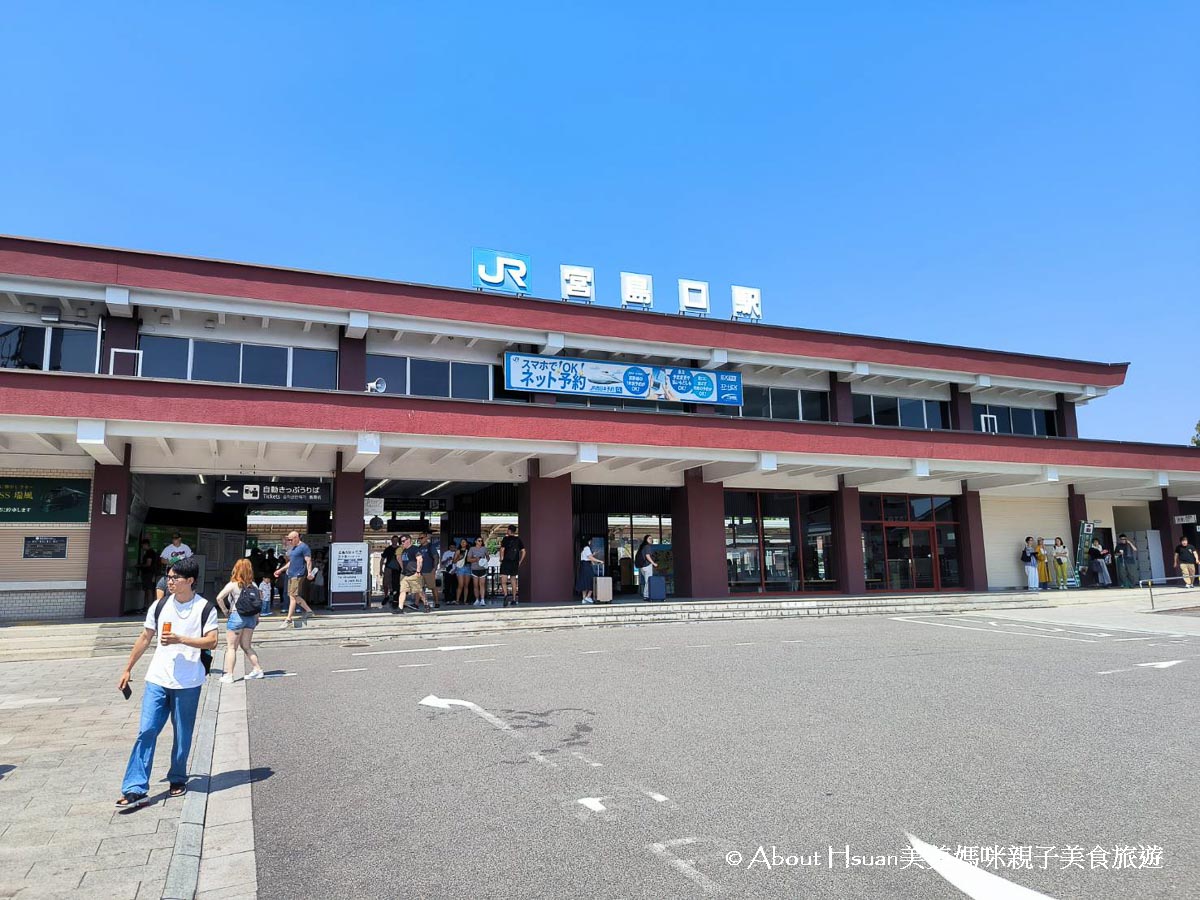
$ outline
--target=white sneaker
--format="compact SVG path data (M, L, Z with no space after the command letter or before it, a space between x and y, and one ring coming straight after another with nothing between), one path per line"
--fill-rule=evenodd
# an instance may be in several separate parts
M219 679L222 684L232 684L234 681L234 677L232 673L225 673Z
M265 673L260 669L254 669L252 672L248 673L245 677L246 680L255 679L260 679L265 678Z

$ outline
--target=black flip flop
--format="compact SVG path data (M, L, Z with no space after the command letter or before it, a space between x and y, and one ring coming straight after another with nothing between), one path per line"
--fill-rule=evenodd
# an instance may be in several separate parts
M174 783L170 785L168 793L170 797L178 797L184 795L186 792L186 784L180 783Z
M145 794L124 794L115 804L116 808L123 811L130 812L149 804L149 797Z

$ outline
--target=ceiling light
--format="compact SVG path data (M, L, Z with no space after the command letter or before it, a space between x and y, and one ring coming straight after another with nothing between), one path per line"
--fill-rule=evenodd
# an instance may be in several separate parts
M160 325L164 326L169 325L171 320L169 316L165 315L160 317Z
M203 473L198 473L198 477L200 485L201 484L206 484L206 482L205 477Z
M420 496L424 497L437 491L443 488L452 483L451 481L445 481L422 493Z
M390 483L391 479L387 479L385 478L378 482L376 485L366 492L365 496L369 496L373 494L378 490L386 485Z
M58 307L46 306L41 309L41 321L48 323L58 323L61 319L61 311Z

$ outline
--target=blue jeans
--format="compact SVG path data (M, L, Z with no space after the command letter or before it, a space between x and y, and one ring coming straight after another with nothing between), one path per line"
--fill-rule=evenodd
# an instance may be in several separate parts
M170 784L183 784L187 782L187 762L192 740L201 687L177 689L170 689L145 681L138 738L133 747L122 785L122 794L148 794L150 775L157 738L165 725L169 714L173 724L174 738L168 780Z

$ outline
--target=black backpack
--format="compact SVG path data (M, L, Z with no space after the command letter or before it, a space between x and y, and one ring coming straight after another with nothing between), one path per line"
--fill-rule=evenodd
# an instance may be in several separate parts
M235 610L242 617L254 616L260 614L262 606L262 598L261 593L256 585L252 583L242 588L235 604Z
M201 650L200 659L207 676L210 672L213 660L213 653L209 650ZM158 601L154 610L154 619L156 630L158 630L159 619L167 601L172 596L168 594ZM201 617L202 628L211 613L217 610L216 603L207 599Z

